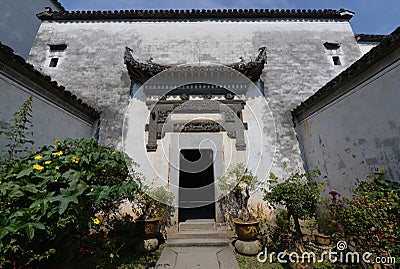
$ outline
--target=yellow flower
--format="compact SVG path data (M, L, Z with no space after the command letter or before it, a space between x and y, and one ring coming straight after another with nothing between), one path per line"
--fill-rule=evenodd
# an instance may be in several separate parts
M106 172L106 169L101 170L104 172Z
M78 158L75 156L73 156L71 160L73 163L78 163L79 162L79 158Z
M90 192L93 192L94 188L92 188L91 187Z
M113 155L117 153L115 152L114 150L111 154Z
M54 143L56 146L60 145L60 144L59 140L55 139L54 142Z
M51 163L51 161L49 160L47 161L46 161L43 163L47 165Z
M100 220L98 218L94 218L96 219L93 219L93 223L97 225L100 224Z
M63 151L59 151L51 154L54 156L61 156L63 153Z
M381 174L386 174L386 172L385 168L382 168L379 170Z
M57 166L56 165L55 170L59 170L59 168L61 167Z
M34 157L35 160L39 160L44 157L40 155L38 155Z
M33 167L35 169L41 171L45 168L44 167L38 164L34 164Z
M114 258L114 254L112 252L110 255L111 260L112 259Z

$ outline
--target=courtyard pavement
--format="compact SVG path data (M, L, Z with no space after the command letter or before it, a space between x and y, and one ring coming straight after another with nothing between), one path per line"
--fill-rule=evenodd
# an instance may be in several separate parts
M239 269L239 267L232 249L228 245L223 247L165 247L155 268L158 269L206 269Z

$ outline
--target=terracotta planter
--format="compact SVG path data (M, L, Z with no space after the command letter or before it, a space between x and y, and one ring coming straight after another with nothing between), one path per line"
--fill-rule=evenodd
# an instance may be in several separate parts
M235 231L238 237L238 240L245 241L250 241L257 240L257 238L259 234L259 222L257 221L243 221L239 219L233 219L233 221L235 225Z
M151 219L141 220L137 220L136 222L138 226L140 232L142 236L146 239L150 239L155 238L158 233L159 233L160 227L160 219L158 218L153 218Z
M318 234L314 234L314 238L316 243L320 245L329 245L330 243L331 237L326 235Z

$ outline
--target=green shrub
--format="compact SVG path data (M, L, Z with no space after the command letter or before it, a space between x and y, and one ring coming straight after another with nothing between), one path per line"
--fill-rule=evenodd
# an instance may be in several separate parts
M264 193L264 200L267 201L275 206L283 206L287 211L287 220L286 225L287 235L291 234L290 223L290 219L293 218L296 233L295 236L296 241L302 241L302 233L299 221L299 219L306 220L315 217L317 208L321 201L320 191L324 183L317 183L314 179L315 176L319 174L318 169L307 173L301 173L299 170L291 174L285 179L280 180L272 173L270 173L271 185L269 189L263 189Z
M62 250L61 246L66 245L72 248L79 248L80 239L87 235L103 221L101 216L108 216L117 209L120 202L125 199L133 200L139 186L139 176L129 173L128 166L135 164L124 154L116 151L110 147L100 145L93 139L73 139L65 138L51 146L45 146L36 152L31 153L16 160L4 162L1 174L0 193L0 265L5 266L34 264L41 260L45 259Z
M335 236L339 239L353 243L358 252L367 251L372 252L378 255L391 255L395 257L400 257L400 185L397 183L385 181L383 173L378 173L371 176L373 181L361 181L356 189L352 199L344 198L336 203L329 205L331 220L336 230Z

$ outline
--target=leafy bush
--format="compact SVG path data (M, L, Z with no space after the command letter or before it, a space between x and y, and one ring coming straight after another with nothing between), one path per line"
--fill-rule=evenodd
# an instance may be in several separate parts
M320 191L324 183L317 183L314 179L315 176L319 174L318 169L307 173L301 173L300 171L290 174L288 178L280 180L272 173L270 173L271 184L270 189L264 189L264 200L276 206L282 206L286 208L288 221L286 223L286 229L288 234L291 234L290 223L291 216L293 218L296 233L295 240L302 241L302 233L299 221L299 219L306 220L315 217L316 211L321 200Z
M340 239L353 243L358 252L367 251L372 252L378 255L391 255L395 257L400 257L400 184L386 181L383 173L378 173L371 176L372 181L361 181L356 189L352 199L344 198L336 203L329 205L331 220L336 229L336 233L334 235Z
M1 171L0 198L0 265L5 266L34 264L41 260L46 259L63 251L62 246L69 248L79 248L80 238L89 234L91 229L100 224L102 216L108 216L118 208L119 203L125 199L133 200L138 188L139 176L129 173L128 166L134 163L123 153L114 151L111 147L99 145L94 139L75 139L65 138L51 146L45 146L36 152L28 154L16 160L3 162Z

